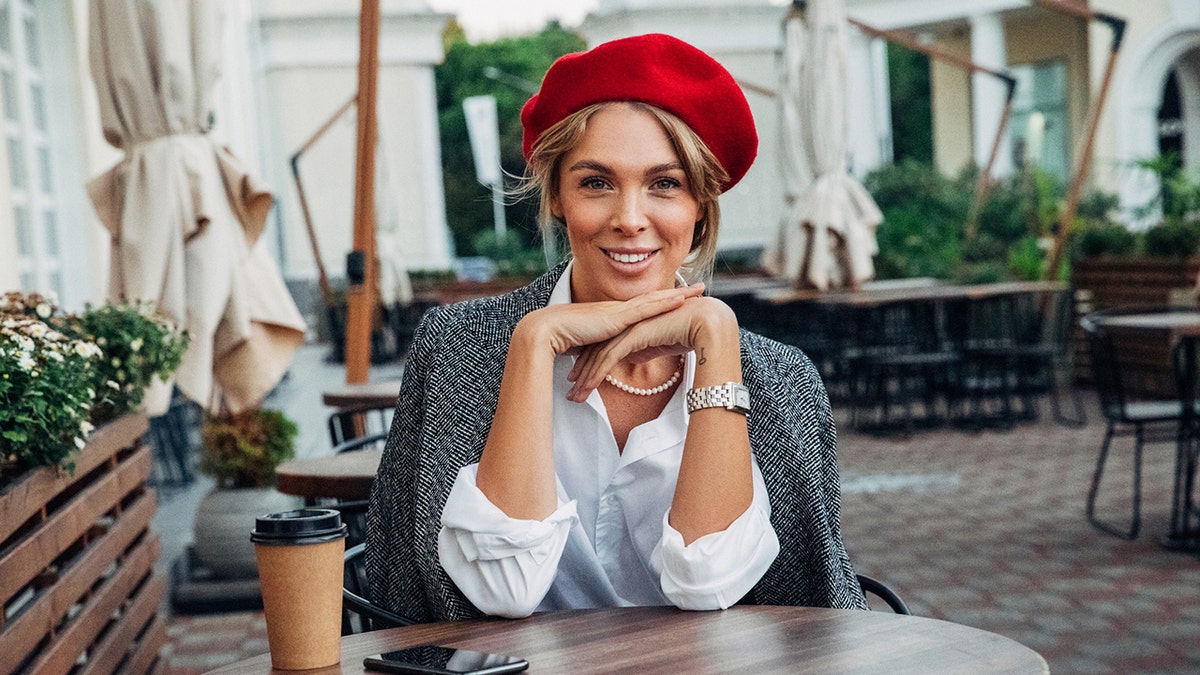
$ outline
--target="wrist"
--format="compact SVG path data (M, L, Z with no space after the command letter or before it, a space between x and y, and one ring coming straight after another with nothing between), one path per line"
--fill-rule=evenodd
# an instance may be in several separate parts
M551 331L548 325L537 316L539 310L528 314L519 321L511 337L509 351L536 357L542 355L548 356L552 359L560 353L555 346Z
M706 313L706 320L699 323L693 337L693 347L696 357L696 366L693 382L693 388L717 385L732 381L741 382L740 334L735 314L723 303L719 303L722 311Z

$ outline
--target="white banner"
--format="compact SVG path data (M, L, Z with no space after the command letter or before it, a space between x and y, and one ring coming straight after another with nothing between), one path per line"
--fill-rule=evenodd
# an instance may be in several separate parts
M482 184L492 186L502 186L501 177L497 108L495 98L489 94L464 98L463 104L470 142L478 181Z

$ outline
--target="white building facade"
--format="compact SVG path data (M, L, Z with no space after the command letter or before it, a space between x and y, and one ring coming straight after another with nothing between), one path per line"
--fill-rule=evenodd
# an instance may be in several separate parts
M103 141L87 57L87 0L0 0L0 242L0 290L54 291L71 310L102 299L107 283L109 242L86 197L84 183L116 162L120 155ZM291 173L290 160L356 91L359 3L346 0L226 0L225 69L218 83L215 136L271 184L277 199L266 241L294 288L315 284L316 266ZM877 29L902 29L927 44L1012 74L1019 82L1013 112L995 169L1001 175L1028 160L1067 179L1080 152L1078 144L1109 57L1113 34L1105 24L1068 15L1030 0L846 0L849 16ZM1108 99L1097 125L1090 184L1118 194L1125 208L1146 204L1158 191L1154 176L1133 168L1134 162L1176 150L1191 173L1200 172L1200 3L1195 0L1091 0L1090 8L1123 18L1127 24ZM770 241L784 211L777 90L785 4L780 0L601 0L579 28L588 44L650 31L671 33L715 55L744 84L761 139L758 159L745 180L723 198L722 249L755 249ZM378 182L380 230L391 233L397 263L411 268L450 268L454 254L445 215L433 69L443 58L441 34L450 16L432 12L422 0L383 0L380 48ZM931 72L935 164L947 173L987 160L1004 103L1004 87L998 81L935 62ZM332 277L341 277L352 238L355 118L352 111L334 123L298 160L323 262ZM892 160L885 43L850 29L848 165L858 177Z
M104 299L108 272L108 240L86 196L85 182L117 162L122 155L103 141L88 60L88 0L61 2L0 0L0 96L5 142L0 144L0 291L54 292L69 310ZM276 202L266 234L268 246L294 290L315 284L317 271L290 167L292 157L331 115L355 95L357 84L359 3L339 0L225 0L223 70L215 94L214 136L271 185ZM382 0L379 51L377 186L379 229L390 231L408 266L449 268L453 254L445 216L433 69L443 58L441 34L451 16L432 12L421 0ZM299 158L299 164L322 259L332 278L343 277L352 238L356 119L351 109Z

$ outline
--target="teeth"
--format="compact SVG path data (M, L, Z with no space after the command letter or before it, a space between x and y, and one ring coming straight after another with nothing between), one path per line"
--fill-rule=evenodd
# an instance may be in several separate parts
M650 253L632 254L625 254L609 252L608 255L615 260L624 263L633 263L640 262L646 259L650 256Z

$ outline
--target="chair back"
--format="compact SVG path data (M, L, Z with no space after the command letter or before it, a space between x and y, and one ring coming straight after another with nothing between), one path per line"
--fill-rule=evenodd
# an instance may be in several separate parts
M873 578L858 573L857 577L860 585L864 593L874 595L883 600L895 613L905 615L912 615L904 601L890 588L883 583Z
M1107 419L1120 422L1126 420L1126 396L1121 374L1120 364L1111 332L1102 325L1102 321L1109 314L1104 311L1096 311L1081 318L1080 325L1085 333L1091 359L1091 370L1102 412Z
M343 613L342 635L347 635L413 624L412 620L378 606L372 602L365 566L365 544L360 543L347 548L344 557Z
M327 424L331 444L336 446L362 436L380 433L385 433L389 431L394 411L394 406L381 407L367 406L340 409L330 414Z

